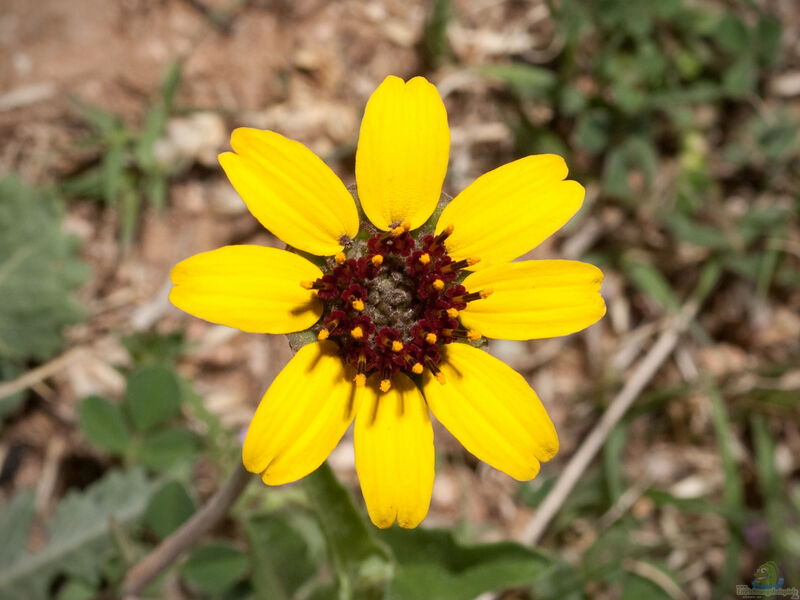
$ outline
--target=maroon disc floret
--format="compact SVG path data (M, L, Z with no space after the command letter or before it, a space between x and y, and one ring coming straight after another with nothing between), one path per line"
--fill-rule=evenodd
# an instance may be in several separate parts
M458 340L474 341L482 337L476 331L464 329L457 316L471 301L487 297L491 290L469 293L458 281L462 270L476 263L477 259L453 260L447 253L444 242L453 230L450 226L437 235L426 235L418 239L412 236L407 220L386 232L376 232L362 244L347 243L345 248L351 256L339 252L322 276L313 282L303 282L304 287L315 290L324 306L322 318L314 328L320 340L331 340L337 344L343 361L354 368L356 385L362 386L372 374L379 374L381 391L389 391L394 373L401 372L418 376L427 368L443 384L445 379L438 366L442 359L442 346Z

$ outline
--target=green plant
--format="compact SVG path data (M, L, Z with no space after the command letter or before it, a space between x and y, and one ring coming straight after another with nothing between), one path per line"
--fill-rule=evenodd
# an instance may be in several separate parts
M154 154L155 144L163 134L168 119L175 109L174 100L181 81L181 64L174 61L169 67L164 77L158 98L146 107L144 119L140 129L131 129L115 114L72 98L93 134L84 142L98 149L101 156L99 162L81 173L62 182L61 187L66 196L85 197L101 201L120 212L120 232L124 247L129 246L135 233L141 205L141 199L146 198L159 211L164 208L167 197L167 186L172 167L159 163Z

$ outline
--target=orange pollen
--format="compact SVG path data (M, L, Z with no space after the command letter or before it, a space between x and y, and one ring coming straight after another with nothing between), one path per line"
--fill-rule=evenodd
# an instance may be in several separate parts
M355 339L362 339L364 334L363 329L359 326L354 327L350 332L351 337Z
M444 283L441 279L437 279L433 282L432 286L436 291L440 291L444 289L445 284Z
M447 308L446 314L451 318L457 318L459 312L457 309L453 308L449 308L448 310Z
M371 264L372 262L373 266L378 267L383 264L383 256L379 254L378 255L374 255L371 259Z
M443 372L439 371L439 372L435 374L435 377L438 382L442 385L444 385L446 381L445 376Z
M426 265L430 263L431 259L429 254L427 253L423 253L418 259L418 260L421 264Z
M467 336L468 340L472 341L476 341L480 339L482 337L480 333L475 330L469 330L467 334Z
M435 344L438 338L437 337L435 333L427 333L424 338L427 343L430 344Z
M322 341L328 338L330 334L328 330L323 328L318 334L318 340Z
M353 309L360 312L364 310L365 306L363 301L359 299L355 299L350 302L353 308Z
M339 251L334 257L336 263L340 265L344 263L346 260L346 256L343 252Z
M472 266L480 262L480 258L478 257L471 257L467 259L467 262L468 266Z
M366 378L365 374L361 373L359 373L354 377L354 381L357 387L364 387L364 386L366 382Z
M418 362L416 362L412 367L411 369L413 373L417 374L421 374L422 373L424 368L422 364Z
M391 346L391 350L396 353L402 351L404 347L403 343L399 341L396 340L392 342Z
M406 219L401 223L397 226L391 230L391 237L398 237L404 233L410 230L411 226L410 220Z
M383 392L388 392L391 387L391 380L389 379L382 379L380 383L380 390Z
M310 290L313 288L313 282L307 281L301 281L299 285L305 289Z

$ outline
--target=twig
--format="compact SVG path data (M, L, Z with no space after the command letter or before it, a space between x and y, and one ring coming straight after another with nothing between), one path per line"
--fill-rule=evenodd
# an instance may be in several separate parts
M523 541L532 545L537 544L551 521L605 441L607 437L675 348L680 336L696 313L700 304L695 300L690 300L662 333L645 357L640 361L627 383L612 401L599 421L578 450L572 457L551 491L523 531L521 537Z
M605 531L625 515L650 486L652 482L652 476L646 475L625 491L618 499L597 521L597 528L598 532Z
M674 600L686 600L689 598L672 579L668 575L657 568L643 561L628 559L623 560L623 567L627 570L649 580L658 586Z
M57 90L55 85L50 82L44 82L20 87L0 95L0 112L4 112L49 99L56 94Z
M16 379L0 384L0 399L7 397L24 390L59 372L72 362L83 354L84 348L78 347L70 350L50 361L25 373Z
M127 572L123 584L123 598L132 598L164 570L168 567L201 536L212 529L221 521L252 479L252 475L240 464L226 482L194 516L176 531L164 540L138 563Z

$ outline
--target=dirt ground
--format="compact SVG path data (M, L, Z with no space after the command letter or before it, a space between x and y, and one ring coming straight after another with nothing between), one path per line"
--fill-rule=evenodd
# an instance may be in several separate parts
M170 204L162 215L147 207L130 252L119 251L117 214L92 201L70 201L64 227L82 239L82 256L92 267L91 279L79 292L91 318L68 331L69 346L85 348L85 357L34 390L39 399L5 426L0 452L4 465L3 491L34 484L39 508L45 512L68 487L86 485L108 466L83 441L76 427L75 403L88 394L120 396L125 381L115 367L130 360L118 336L151 328L164 332L184 329L192 348L180 366L210 410L230 427L245 428L264 390L291 355L284 337L245 334L189 317L168 304L169 269L184 257L231 243L280 244L251 217L217 165L216 154L227 149L229 132L238 125L272 129L300 141L325 158L348 185L353 183L353 150L365 101L386 74L425 74L438 85L448 110L452 135L451 163L444 189L454 195L482 173L515 157L498 85L476 75L470 65L487 64L521 53L545 57L558 47L546 2L456 1L449 39L460 65L431 69L422 62L419 46L428 8L424 1L218 0L0 0L0 173L14 172L41 186L77 173L98 160L95 151L80 144L88 132L71 97L114 111L135 128L173 58L183 60L183 78L176 102L181 112L170 120L160 151L185 159L192 165L170 181ZM640 328L658 310L633 294L620 273L610 271L603 287L609 310L606 318L585 332L560 340L492 343L492 352L526 374L553 418L562 444L559 457L542 470L554 478L577 448L629 368L648 346L650 332ZM689 338L655 378L657 385L683 385L708 372L734 390L753 385L751 371L763 357L783 361L795 355L800 334L800 295L754 303L750 292L733 286L700 321L711 333L736 328L712 346L701 347ZM711 438L709 399L691 393L668 402L663 412L631 421L624 453L624 469L630 481L670 490L683 497L718 496L724 486L719 450ZM514 538L535 511L517 499L517 483L469 457L442 428L436 428L437 450L447 458L438 466L428 526L450 526L460 518L469 521L483 540ZM725 524L715 515L690 516L641 498L631 504L643 540L671 544L673 567L686 573L688 597L706 598L724 562ZM582 255L622 225L648 227L647 215L631 216L605 205L578 218L534 253L536 259ZM777 410L780 432L776 453L779 469L788 476L800 468L800 421ZM794 95L779 97L800 117L800 40L786 40L787 70L776 84ZM577 521L561 544L563 554L579 554L598 534L594 523ZM342 479L356 486L351 431L329 460ZM774 3L774 10L796 18L792 0ZM529 106L528 113L546 119L548 106ZM797 369L782 383L797 388ZM590 184L586 201L591 204L599 192ZM9 453L17 453L16 468L8 470Z

